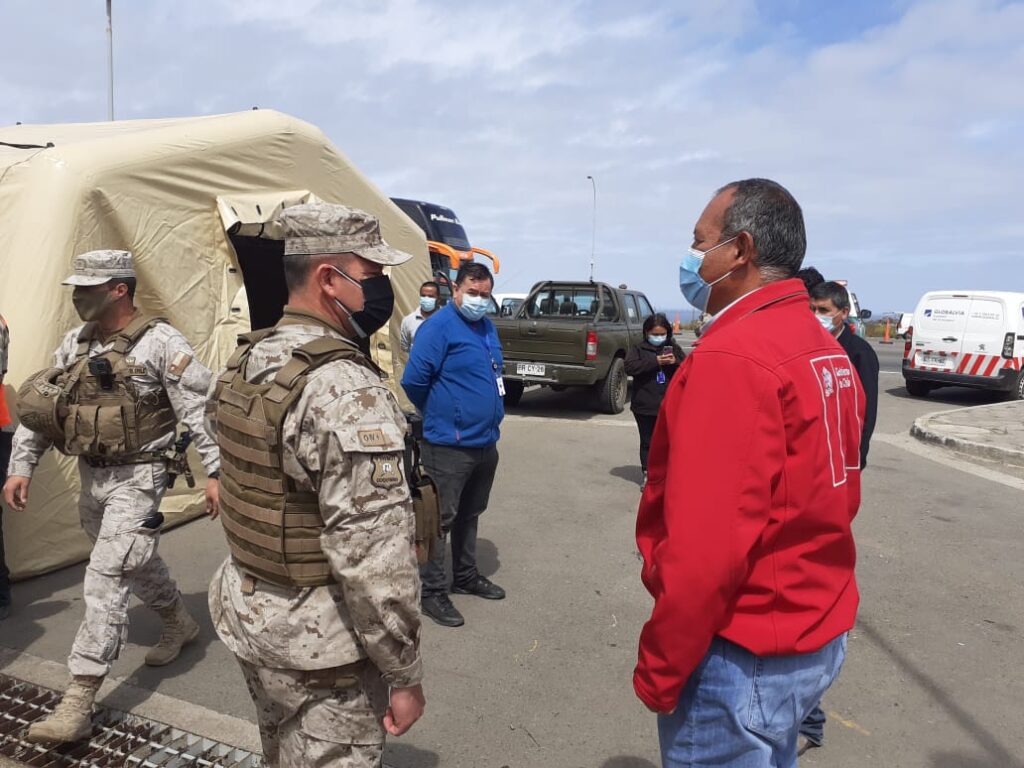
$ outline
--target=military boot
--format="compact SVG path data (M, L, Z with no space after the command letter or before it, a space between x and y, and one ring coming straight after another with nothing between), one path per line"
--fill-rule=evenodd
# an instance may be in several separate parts
M29 742L40 743L65 743L77 741L87 738L92 732L92 709L102 678L86 676L73 676L72 681L61 700L50 715L29 727L26 738Z
M147 654L145 658L145 664L152 666L161 666L169 664L179 656L183 646L196 639L199 633L199 626L187 611L180 596L170 607L158 611L163 622L161 635L158 642Z

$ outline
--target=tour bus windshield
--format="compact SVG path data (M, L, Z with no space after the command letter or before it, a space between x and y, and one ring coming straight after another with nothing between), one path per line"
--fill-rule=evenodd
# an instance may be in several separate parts
M435 239L461 251L468 251L471 247L464 229L453 211L443 207L430 204L423 204L422 209L429 222L429 226L440 236Z

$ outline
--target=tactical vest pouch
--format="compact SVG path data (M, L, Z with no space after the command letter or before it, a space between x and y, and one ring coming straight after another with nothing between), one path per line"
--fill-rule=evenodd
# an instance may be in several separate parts
M405 438L404 462L413 504L415 523L415 544L418 563L422 565L429 561L432 556L436 543L442 532L439 493L435 483L425 472L421 459L420 442L423 438L423 430L422 417L414 413L407 413L408 427Z
M421 565L427 563L432 557L436 543L441 534L441 521L439 493L435 484L431 478L421 474L416 482L411 488L415 521L415 537L417 560Z
M20 423L30 430L43 435L59 446L64 446L64 419L59 413L58 403L62 391L61 378L65 372L60 367L43 369L27 379L18 390L16 409Z

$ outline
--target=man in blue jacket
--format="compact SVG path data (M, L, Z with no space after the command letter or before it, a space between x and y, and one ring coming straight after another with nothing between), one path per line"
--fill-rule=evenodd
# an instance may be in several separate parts
M423 613L442 626L461 626L465 619L450 601L445 573L445 536L451 534L453 573L452 592L497 600L505 598L505 591L478 572L476 558L478 516L486 509L498 461L499 426L504 416L501 349L496 330L485 314L490 306L494 279L485 265L467 261L458 271L451 301L419 329L401 384L409 398L424 416L423 460L425 468L437 485L441 504L442 536L436 544L431 561L421 567Z

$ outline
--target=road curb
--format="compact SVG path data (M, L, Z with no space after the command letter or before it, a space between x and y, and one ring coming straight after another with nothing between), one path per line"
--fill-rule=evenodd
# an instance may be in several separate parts
M921 441L945 447L955 451L1013 465L1024 466L1024 450L979 442L955 433L957 425L942 425L937 423L942 417L967 411L975 412L993 408L1005 408L1007 403L994 404L955 409L930 413L916 419L910 430L911 435Z

